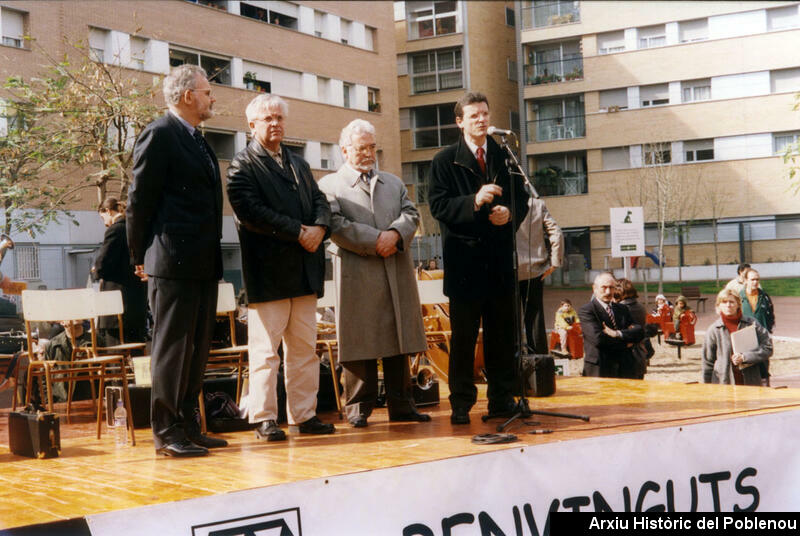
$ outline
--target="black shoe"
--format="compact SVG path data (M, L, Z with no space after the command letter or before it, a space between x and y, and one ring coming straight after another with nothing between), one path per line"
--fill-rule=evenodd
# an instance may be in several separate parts
M427 414L421 413L414 408L411 412L406 413L393 416L390 416L390 421L399 422L427 422L431 421L431 416Z
M297 425L290 427L290 431L296 431L302 434L331 434L335 432L335 428L333 424L323 423L316 415L306 421Z
M450 418L451 424L458 425L463 425L470 424L469 410L466 408L459 408L457 407L452 409L452 413Z
M156 453L172 457L196 457L209 455L208 449L202 446L198 446L187 439L183 439L169 444L156 449Z
M362 416L361 416L357 418L349 421L352 427L357 428L364 428L368 426L367 418Z
M207 435L201 434L197 434L199 435L189 437L189 440L196 445L209 449L214 448L220 448L228 446L228 442L224 439L212 437Z
M495 417L511 417L516 413L517 409L517 404L512 400L503 403L495 404L490 403L488 407L488 412L490 416Z
M255 434L257 439L268 441L281 441L286 439L286 433L280 428L279 428L275 420L268 420L260 423L258 427L255 430Z

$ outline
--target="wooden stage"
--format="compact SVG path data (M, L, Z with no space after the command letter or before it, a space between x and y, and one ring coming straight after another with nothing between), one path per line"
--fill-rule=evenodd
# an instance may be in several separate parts
M155 456L149 429L137 429L137 447L117 448L109 432L99 441L95 439L90 415L85 410L80 423L67 424L62 414L62 455L57 459L37 460L14 456L8 451L6 414L0 415L0 529L43 523L111 511L363 471L478 454L496 450L670 427L800 408L800 390L670 383L566 377L558 379L557 392L553 397L530 399L532 409L590 415L591 422L561 418L533 416L540 424L532 427L517 421L508 431L519 435L518 443L482 446L471 442L472 435L493 432L498 420L483 424L479 416L486 410L485 390L471 413L472 425L451 427L445 391L440 405L421 408L433 416L432 423L388 423L385 409L377 409L366 429L353 429L333 413L321 414L324 421L337 423L337 432L330 436L290 436L286 442L270 443L256 441L252 431L223 434L230 443L229 448L214 450L207 458L175 459ZM528 435L535 428L553 429L548 435Z

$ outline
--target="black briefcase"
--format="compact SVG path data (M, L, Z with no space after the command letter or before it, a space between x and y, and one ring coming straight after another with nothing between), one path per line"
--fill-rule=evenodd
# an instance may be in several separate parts
M522 356L522 372L527 396L540 397L552 396L556 392L555 366L553 357L550 355L526 354Z
M57 414L26 409L20 412L9 412L9 437L10 449L13 454L40 459L58 457L61 449L60 440L59 418Z

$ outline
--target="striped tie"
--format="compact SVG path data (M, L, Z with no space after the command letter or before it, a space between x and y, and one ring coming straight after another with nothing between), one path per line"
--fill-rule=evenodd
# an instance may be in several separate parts
M614 314L612 308L610 304L606 304L606 310L609 317L611 321L611 326L613 329L617 329L617 327Z

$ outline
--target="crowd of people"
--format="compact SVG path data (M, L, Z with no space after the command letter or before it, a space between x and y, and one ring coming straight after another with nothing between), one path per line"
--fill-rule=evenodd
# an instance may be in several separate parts
M411 388L409 356L426 351L427 345L416 281L419 268L439 269L438 258L415 268L410 248L421 217L399 177L377 169L377 134L374 126L359 118L344 126L339 142L344 164L317 183L307 162L283 144L290 106L277 95L259 94L244 111L253 139L232 159L224 185L235 217L242 252L250 378L246 412L260 441L282 441L288 436L278 423L278 379L282 361L290 434L333 434L337 428L316 416L320 364L316 354L317 300L324 292L326 239L332 259L336 294L335 316L347 421L353 428L367 427L378 398L378 359L382 366L389 420L425 423L431 418L416 408ZM443 293L449 298L451 331L448 370L452 426L470 424L470 411L477 399L474 370L475 351L481 325L489 414L510 417L518 408L515 398L516 352L584 356L584 376L642 379L654 350L650 338L658 330L683 344L693 344L696 316L682 295L673 305L659 294L656 310L648 315L632 282L603 272L594 279L592 298L576 310L568 299L559 305L549 345L546 337L543 301L544 279L563 264L565 238L544 203L518 173L510 174L504 150L488 133L491 115L487 97L471 91L457 101L454 112L460 139L434 156L430 173L429 204L442 232ZM222 179L217 158L198 127L213 115L215 98L204 69L187 64L172 70L162 85L169 112L146 127L137 140L127 207L115 199L107 199L99 209L107 230L93 270L103 289L119 289L124 294L126 341L143 341L147 301L152 319L151 373L152 377L151 422L156 452L170 457L203 456L228 442L201 432L195 417L215 322L218 280L222 277ZM716 297L717 319L707 330L703 350L703 381L718 383L760 383L767 380L775 311L757 272L744 264L738 277ZM754 347L738 348L735 333L754 327ZM99 327L108 337L117 332L113 322ZM67 326L78 339L80 326Z

